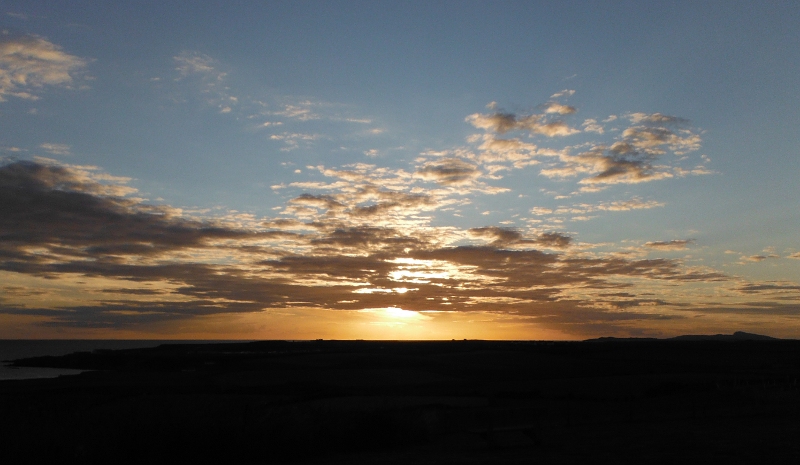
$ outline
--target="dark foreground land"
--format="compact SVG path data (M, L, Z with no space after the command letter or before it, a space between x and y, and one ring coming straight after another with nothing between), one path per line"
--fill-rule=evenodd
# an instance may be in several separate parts
M800 463L800 341L606 340L564 343L465 341L417 342L340 341L226 343L202 345L165 345L157 348L86 353L17 361L18 365L90 369L95 371L55 379L0 382L0 455L3 463L177 463L404 463L656 463Z

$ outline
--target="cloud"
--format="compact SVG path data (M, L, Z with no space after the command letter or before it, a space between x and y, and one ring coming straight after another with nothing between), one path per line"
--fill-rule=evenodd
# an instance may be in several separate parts
M232 94L227 82L227 72L220 70L221 65L217 60L206 54L196 51L184 51L172 58L179 76L174 81L188 83L190 90L195 93L195 99L198 95L208 106L216 107L221 114L230 114L239 103L239 98Z
M505 139L495 137L493 134L484 134L482 138L483 143L478 148L482 151L479 157L479 162L486 163L511 162L514 167L520 168L534 164L538 164L538 161L533 161L532 158L539 153L535 144L524 142L517 138Z
M46 86L70 88L88 62L88 60L66 53L58 46L40 37L35 36L9 37L3 36L0 40L0 102L5 101L7 96L11 96L25 99L38 99L36 92Z
M575 94L575 90L565 89L552 95L550 98L553 99L559 98L564 96L569 97Z
M558 120L550 121L543 115L534 114L530 115L518 115L511 113L496 112L491 114L482 114L478 113L468 116L465 120L477 128L502 134L512 131L520 130L529 132L533 134L541 134L549 137L562 136L567 136L581 132L580 131L570 127L565 122Z
M532 247L534 246L549 249L565 249L571 245L572 238L563 234L552 232L540 234L532 238L527 238L517 229L497 227L492 226L490 227L472 228L468 230L471 236L487 239L490 246L500 248Z
M652 200L647 201L637 198L631 198L633 199L604 202L593 204L582 203L569 206L561 206L550 212L557 215L572 214L583 214L600 211L609 211L614 212L636 210L664 207L664 203ZM546 214L546 210L539 210L539 214Z
M669 251L670 250L685 250L687 246L694 243L695 240L689 239L687 240L656 241L654 241L645 243L645 247L653 249Z
M230 231L212 224L205 224L174 217L170 209L144 205L122 196L133 191L125 186L103 184L104 179L120 180L120 178L107 177L84 167L70 167L20 161L4 165L0 170L0 203L5 213L0 221L3 240L0 250L8 257L27 257L36 263L46 263L49 257L84 257L97 254L109 257L119 255L151 255L201 245L205 240L238 237L243 233ZM39 252L32 252L31 247L39 248Z
M320 139L320 135L316 134L296 133L284 132L280 134L273 134L269 137L272 140L284 142L285 146L279 150L283 151L289 151L297 149L303 146L307 146L313 141Z
M222 80L227 74L220 72L216 69L217 63L213 58L208 55L192 51L185 51L173 58L176 64L176 70L184 77L199 74L209 76L217 80Z
M557 224L567 218L588 219L588 214L658 208L665 202L633 198L528 209L536 216L559 215L548 219L508 217L498 224L479 227L442 225L442 215L459 215L464 207L493 212L482 221L504 214L504 209L483 204L476 196L503 191L482 182L537 163L547 164L541 173L562 179L575 177L578 185L599 191L612 183L677 175L678 162L662 155L689 148L696 131L687 129L685 120L656 114L629 116L634 131L609 131L607 139L554 149L526 141L524 137L498 136L507 131L527 131L529 136L546 134L545 125L561 122L550 118L560 112L526 115L496 112L467 119L486 132L469 137L466 146L421 153L404 168L358 163L337 167L305 166L302 172L317 177L274 187L289 199L273 218L250 218L231 214L214 217L144 202L126 178L112 176L93 166L68 165L48 159L0 163L0 210L10 212L0 218L0 280L17 286L0 299L0 313L35 316L51 327L102 328L151 328L172 322L202 321L212 315L253 313L261 316L300 309L307 311L362 311L389 307L451 315L470 313L517 320L567 334L627 332L652 325L652 321L678 321L713 313L742 314L755 312L754 295L763 296L761 318L789 312L786 302L796 294L793 283L746 283L712 269L687 266L681 259L643 259L643 249L654 251L684 250L693 240L652 241L637 249L579 242ZM196 56L185 63L187 72L215 76L215 62ZM318 136L289 131L272 135L272 141L306 143ZM540 224L549 219L556 230L514 228L512 224ZM285 124L303 124L302 111ZM69 292L53 292L58 285ZM600 177L607 182L584 181Z
M701 140L700 136L689 131L682 131L677 133L665 128L631 127L624 130L622 134L624 141L620 146L625 150L614 151L613 146L612 149L615 153L631 153L635 148L645 153L661 155L665 152L665 147L679 155L698 150L700 147Z
M798 259L800 259L800 252L796 252L787 256L787 258Z
M682 125L688 123L688 120L678 117L666 115L659 113L648 114L644 113L632 113L626 116L635 124L644 124L642 123L661 125Z
M49 308L26 298L46 289L24 286L12 293L16 303L0 302L0 313L42 316L48 325L90 328L130 328L215 314L260 312L265 309L294 307L349 310L401 306L405 310L482 311L532 315L552 314L554 308L563 308L565 319L549 319L556 326L567 323L569 311L602 316L606 310L595 310L600 291L628 287L624 280L700 281L722 279L711 272L683 272L680 262L667 260L628 260L617 258L584 258L543 252L542 249L569 250L572 238L556 231L528 236L511 228L488 227L466 230L468 236L487 241L487 246L474 247L453 245L465 235L454 228L432 227L424 222L404 222L402 218L426 208L439 208L441 199L429 194L389 190L368 183L330 194L301 194L289 204L322 211L310 221L287 217L243 225L232 221L185 217L178 209L144 204L124 185L125 179L107 175L95 168L52 163L16 161L0 166L0 208L9 213L0 218L0 272L57 282L79 279L85 288L75 297ZM355 166L348 172L321 168L330 175L361 183L369 180L370 168ZM633 294L627 303L618 300L608 308L638 307L654 300ZM393 226L376 226L373 217L394 214ZM348 219L372 218L365 224L347 223ZM581 288L582 297L560 298Z
M780 258L780 256L773 254L766 255L758 254L759 255L743 256L739 258L743 262L760 262L769 259Z
M476 166L460 159L456 158L444 158L444 159L433 161L426 163L415 172L421 178L434 181L443 185L459 185L468 183L479 177L481 173Z
M599 134L604 134L605 130L601 125L599 125L596 119L591 118L585 120L582 126L586 132L591 132Z
M557 102L551 102L546 105L545 109L545 113L550 114L554 114L565 115L572 114L577 112L577 108L570 106L561 104Z
M69 145L65 144L43 143L39 147L49 153L55 155L69 155L71 154Z
M545 233L540 235L534 242L535 244L540 245L547 248L553 248L560 249L567 248L571 244L572 238L568 236L558 233L553 232L551 233Z
M735 290L744 294L753 294L776 293L782 294L789 293L795 295L800 299L800 285L792 283L767 282L765 283L749 283L738 286Z
M469 123L488 132L483 137L484 143L482 148L487 155L509 152L519 158L528 157L528 162L519 161L513 167L520 168L541 162L532 158L546 158L546 165L539 172L545 177L565 180L576 177L582 193L596 192L608 185L621 184L635 184L680 176L709 174L714 173L704 165L710 161L703 155L701 164L690 167L680 166L679 162L690 159L686 154L699 150L702 140L698 132L688 126L688 119L660 114L632 113L627 118L634 124L621 130L615 140L589 142L573 147L556 150L540 147L527 147L524 152L518 150L514 152L498 143L499 149L489 150L494 142L494 133L502 134L513 130L523 130L548 135L569 135L580 131L569 127L564 121L547 119L547 112L569 114L575 112L573 107L567 108L552 102L546 105L546 113L542 115L516 115L511 113L473 114L466 119ZM596 118L586 118L582 124L585 133L592 133L602 136L606 131ZM662 156L669 152L681 157L664 163ZM602 121L606 123L618 119L613 115Z

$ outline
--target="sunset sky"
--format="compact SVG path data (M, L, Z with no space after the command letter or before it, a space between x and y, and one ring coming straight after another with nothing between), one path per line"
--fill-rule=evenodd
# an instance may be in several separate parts
M355 1L185 2L2 1L0 17L0 338L409 339L581 339L600 336L667 336L743 332L800 338L800 6L799 2L359 2Z

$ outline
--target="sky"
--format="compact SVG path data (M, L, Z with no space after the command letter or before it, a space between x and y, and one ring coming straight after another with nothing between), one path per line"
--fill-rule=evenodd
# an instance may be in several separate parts
M202 1L68 2L3 0L0 4L0 338L313 339L582 339L601 336L652 337L743 331L788 338L800 338L800 46L800 5L796 2L514 2Z

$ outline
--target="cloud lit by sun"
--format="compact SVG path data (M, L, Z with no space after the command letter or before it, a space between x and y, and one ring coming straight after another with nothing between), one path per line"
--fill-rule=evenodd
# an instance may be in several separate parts
M458 16L439 3L403 5L409 13L382 18L384 6L340 7L323 14L292 2L255 6L250 13L214 13L202 3L174 28L175 7L164 3L120 18L105 11L20 3L0 35L0 337L155 337L159 335L247 338L579 338L606 335L672 335L686 331L716 333L744 329L786 337L800 335L800 246L797 242L796 131L789 130L800 106L781 89L796 89L792 64L800 62L790 16L753 17L734 8L711 12L709 5L690 6L717 25L718 42L655 7L637 6L609 13L615 21L584 25L567 6L554 6L553 17L516 6L477 8L460 4ZM771 30L782 24L788 37L728 29L722 16L735 25L742 18ZM674 39L654 46L635 31L643 24ZM148 24L135 38L126 33L134 24ZM717 84L720 69L737 79ZM767 110L753 124L753 107ZM691 65L693 56L704 56L702 67ZM783 63L766 70L758 63Z

